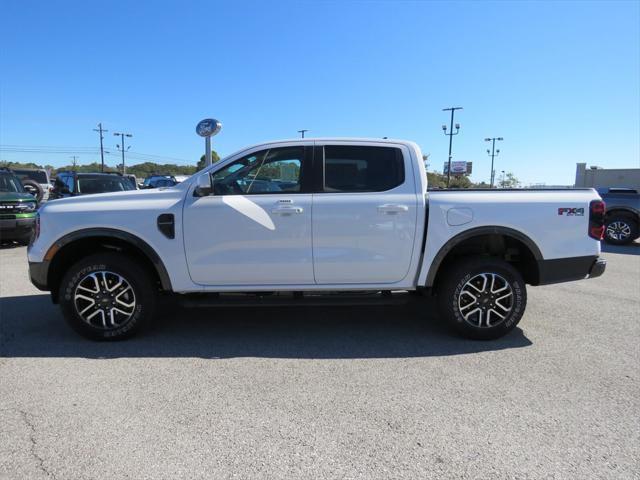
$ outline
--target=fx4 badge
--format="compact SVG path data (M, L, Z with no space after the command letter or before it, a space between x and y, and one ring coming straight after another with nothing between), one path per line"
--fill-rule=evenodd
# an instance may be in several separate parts
M558 208L558 215L563 216L561 215L570 216L584 216L584 208L577 208L561 207L563 208Z

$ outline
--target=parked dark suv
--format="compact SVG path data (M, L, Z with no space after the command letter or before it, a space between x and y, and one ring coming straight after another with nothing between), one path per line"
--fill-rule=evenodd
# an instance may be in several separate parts
M597 190L606 204L606 211L604 239L609 243L619 245L629 244L640 237L640 195L637 190L631 188L612 187L608 188L600 188Z
M50 199L62 198L71 196L112 192L134 190L136 190L129 179L118 174L110 173L88 173L66 172L61 172L57 174L53 190L51 193Z
M149 188L153 188L170 187L175 186L178 182L174 176L170 175L155 174L145 178L143 183L142 188L148 189Z

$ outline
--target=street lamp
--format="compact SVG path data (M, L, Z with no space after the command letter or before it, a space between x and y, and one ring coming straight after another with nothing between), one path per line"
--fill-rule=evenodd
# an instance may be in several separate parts
M126 174L125 159L125 150L129 150L130 146L125 149L125 137L132 137L132 134L126 133L124 133L114 132L114 136L120 136L121 138L121 147L120 145L116 145L116 147L121 149L122 155L122 171L123 175Z
M442 109L442 111L451 111L450 131L451 132L447 133L447 126L443 123L442 128L444 134L449 136L449 153L448 160L447 183L447 188L449 188L451 171L452 147L452 137L459 133L460 126L457 122L455 125L455 133L453 132L454 124L454 111L463 109L463 107L451 107L449 108Z
M491 171L490 188L493 188L495 175L494 168L494 157L500 153L499 148L496 152L495 145L495 141L503 141L503 137L495 137L491 138L485 138L484 141L488 142L492 142L492 146L491 150L487 149L487 154L492 157L491 166Z

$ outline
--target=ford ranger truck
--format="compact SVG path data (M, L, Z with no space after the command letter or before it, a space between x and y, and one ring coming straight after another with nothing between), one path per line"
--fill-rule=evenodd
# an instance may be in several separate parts
M425 294L436 296L441 316L463 336L479 339L499 338L514 328L524 315L527 298L526 287L601 276L606 262L599 257L605 207L595 190L427 191L427 175L419 147L410 141L349 139L302 139L259 144L228 156L173 187L102 194L51 201L40 208L35 236L28 250L30 277L36 288L50 292L53 303L59 303L68 323L79 333L93 339L115 339L130 336L151 320L160 294L188 305L292 305L396 303Z

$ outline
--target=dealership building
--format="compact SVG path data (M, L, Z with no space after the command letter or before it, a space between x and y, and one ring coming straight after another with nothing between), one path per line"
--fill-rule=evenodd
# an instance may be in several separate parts
M587 167L587 163L577 163L575 183L575 188L584 187L591 187L595 188L608 187L620 187L633 188L640 191L640 168L614 169L606 169L595 166Z

